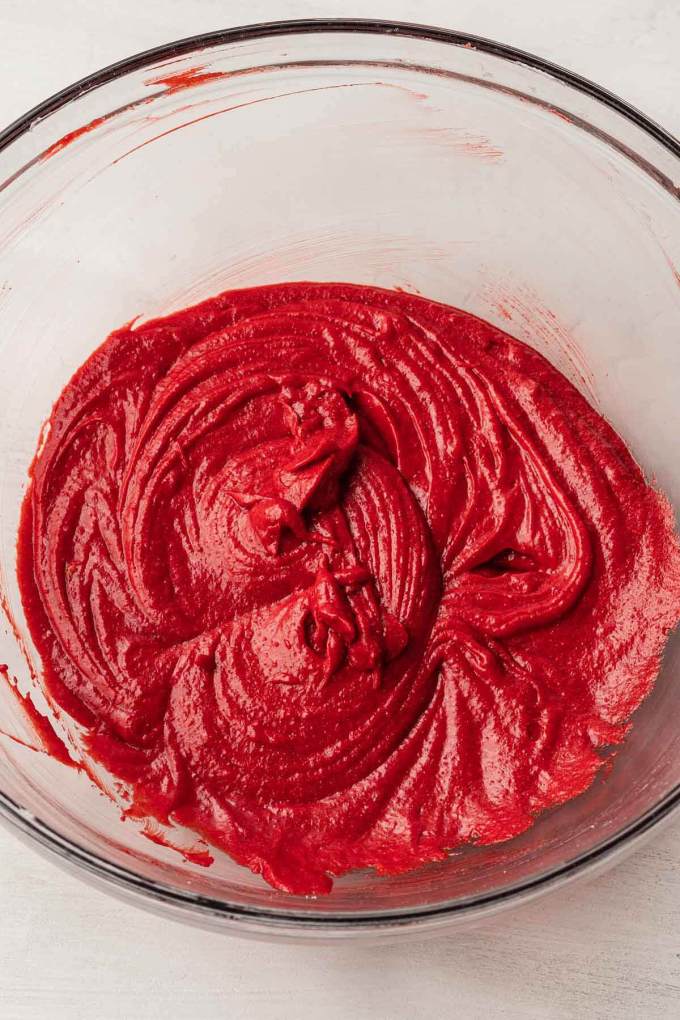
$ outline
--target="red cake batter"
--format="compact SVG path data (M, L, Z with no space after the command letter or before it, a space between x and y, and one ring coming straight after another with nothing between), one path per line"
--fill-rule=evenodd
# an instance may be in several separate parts
M438 858L462 844L503 841L527 829L536 813L586 789L654 681L666 637L680 615L680 554L668 503L645 479L621 439L557 370L532 349L467 313L420 298L362 286L302 283L229 292L164 319L114 332L77 372L54 406L48 438L34 463L19 536L19 576L25 609L50 696L88 730L89 753L132 787L135 814L184 823L277 887L297 893L327 893L332 876L367 865L392 874Z

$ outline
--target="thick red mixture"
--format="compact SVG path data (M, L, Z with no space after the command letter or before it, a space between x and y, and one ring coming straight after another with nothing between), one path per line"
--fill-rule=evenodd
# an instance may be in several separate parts
M529 827L536 812L583 792L605 760L601 748L623 739L627 719L652 686L665 638L680 614L680 557L669 506L648 484L620 438L559 372L535 351L467 313L405 294L347 285L291 284L227 293L163 320L115 332L71 379L54 408L49 435L33 466L19 538L19 576L26 612L51 696L89 731L89 752L134 789L134 813L184 823L280 888L299 893L327 892L333 875L366 865L392 874L438 858L463 843L503 841Z

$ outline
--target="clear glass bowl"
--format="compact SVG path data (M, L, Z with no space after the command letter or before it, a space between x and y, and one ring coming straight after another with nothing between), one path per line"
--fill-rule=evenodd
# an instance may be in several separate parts
M8 624L0 641L0 657L23 690L40 688L32 677L40 668L26 630L15 578L15 535L27 471L51 404L72 373L113 328L133 318L159 315L231 287L294 279L345 281L410 289L481 315L542 350L615 425L647 472L680 506L680 145L660 128L600 88L533 57L494 43L441 30L376 22L314 21L256 26L185 40L126 60L68 88L10 126L0 137L0 558L4 596L19 639ZM293 937L337 937L416 933L455 924L528 898L614 858L674 811L680 800L680 640L677 633L668 646L661 677L611 770L578 799L539 818L528 833L502 846L473 848L410 874L386 879L365 871L338 880L329 898L305 899L277 892L221 854L207 871L145 838L85 776L0 737L0 814L18 833L82 875L131 900L193 922L238 932ZM10 686L0 683L0 730L32 740Z

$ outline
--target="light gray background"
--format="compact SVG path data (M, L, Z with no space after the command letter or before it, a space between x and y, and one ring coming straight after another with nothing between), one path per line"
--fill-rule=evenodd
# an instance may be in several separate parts
M479 929L422 943L388 947L344 946L318 947L267 945L205 934L145 914L75 881L0 829L0 1016L5 1020L153 1020L210 1020L216 1018L259 1020L353 1020L434 1017L495 1018L674 1018L680 1015L680 824L675 823L610 873L587 884L572 887ZM237 24L287 17L340 16L378 17L427 22L485 35L535 52L601 83L680 136L680 0L355 0L351 3L275 0L0 0L0 127L64 85L128 54L180 37Z

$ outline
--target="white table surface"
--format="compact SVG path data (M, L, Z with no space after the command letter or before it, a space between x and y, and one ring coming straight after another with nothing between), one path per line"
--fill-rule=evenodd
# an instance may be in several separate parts
M564 890L477 929L418 944L377 947L340 945L325 947L267 945L198 932L125 906L71 878L0 829L0 1016L5 1020L123 1020L207 1020L219 1017L254 1020L352 1020L432 1017L495 1018L680 1018L680 824L674 824L605 876ZM556 61L603 84L680 136L680 0L437 0L148 0L0 0L0 127L67 83L129 54L177 38L230 25L288 17L339 16L381 17L439 24L502 40Z

